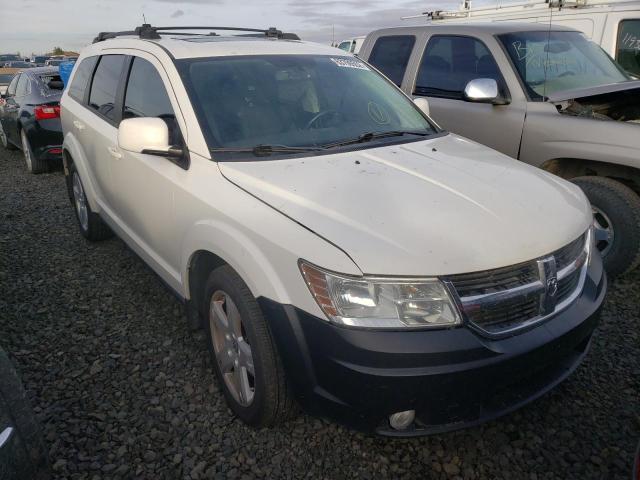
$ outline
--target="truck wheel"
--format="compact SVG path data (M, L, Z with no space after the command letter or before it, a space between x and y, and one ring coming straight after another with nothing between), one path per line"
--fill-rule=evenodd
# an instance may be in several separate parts
M632 270L640 264L640 198L635 192L625 185L615 180L604 177L590 176L572 179L572 181L582 189L591 203L594 214L595 238L597 246L603 256L605 269L610 276L615 276L623 274Z
M49 478L48 463L48 453L42 438L40 427L34 415L19 377L14 367L5 353L0 348L0 420L8 420L8 424L0 424L0 437L4 433L4 444L2 448L4 455L0 455L0 459L9 461L9 465L0 462L0 472L6 472L5 468L9 467L9 478L25 478L43 480Z
M73 205L80 230L83 236L91 241L98 241L107 239L113 236L113 234L109 227L104 223L100 216L92 211L86 196L82 182L74 164L70 163L69 168L69 172L65 179L67 184L72 205Z
M229 406L236 415L247 424L258 427L274 425L288 419L293 411L293 401L276 347L269 328L255 299L247 286L235 271L226 264L214 270L210 275L205 287L203 312L207 312L205 321L209 348L212 356L214 370Z

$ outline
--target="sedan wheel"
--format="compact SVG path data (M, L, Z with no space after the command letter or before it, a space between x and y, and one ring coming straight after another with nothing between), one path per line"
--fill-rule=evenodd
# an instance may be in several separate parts
M239 310L228 294L223 291L219 290L212 295L210 305L209 314L210 330L216 359L228 390L239 404L246 407L252 403L255 395L255 373L252 349L246 338L246 333Z
M25 161L28 171L31 172L33 171L33 166L31 150L24 130L21 131L21 136L22 148Z

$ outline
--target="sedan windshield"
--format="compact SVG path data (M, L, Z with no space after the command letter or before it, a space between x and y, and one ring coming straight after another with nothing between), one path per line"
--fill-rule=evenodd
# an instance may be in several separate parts
M623 69L596 44L588 40L581 32L541 31L539 32L522 32L506 34L498 36L514 65L531 98L537 101L556 92L568 90L593 87L601 85L624 82L632 79Z
M385 79L361 61L352 57L297 55L265 55L179 60L178 66L210 148L215 152L234 158L256 154L263 157L265 153L291 154L340 148L356 143L379 146L381 142L403 142L420 139L437 131L411 101Z

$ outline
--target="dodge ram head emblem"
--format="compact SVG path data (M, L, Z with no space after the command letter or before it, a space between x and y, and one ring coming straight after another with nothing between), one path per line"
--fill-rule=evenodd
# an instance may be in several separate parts
M556 276L554 275L547 279L547 294L549 297L553 297L557 294L558 288L558 281Z

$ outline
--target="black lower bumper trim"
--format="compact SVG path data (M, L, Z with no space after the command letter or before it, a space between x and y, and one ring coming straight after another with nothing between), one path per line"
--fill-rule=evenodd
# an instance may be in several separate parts
M331 418L360 430L395 436L421 435L448 431L479 424L513 411L549 391L573 372L586 355L606 291L606 280L599 257L590 266L582 294L571 306L548 321L528 331L504 339L489 339L464 326L450 330L402 331L363 330L340 327L289 305L283 305L261 297L259 302L271 328L289 380L300 404L310 413ZM416 421L408 431L395 431L388 425L389 414L406 410L416 410Z

